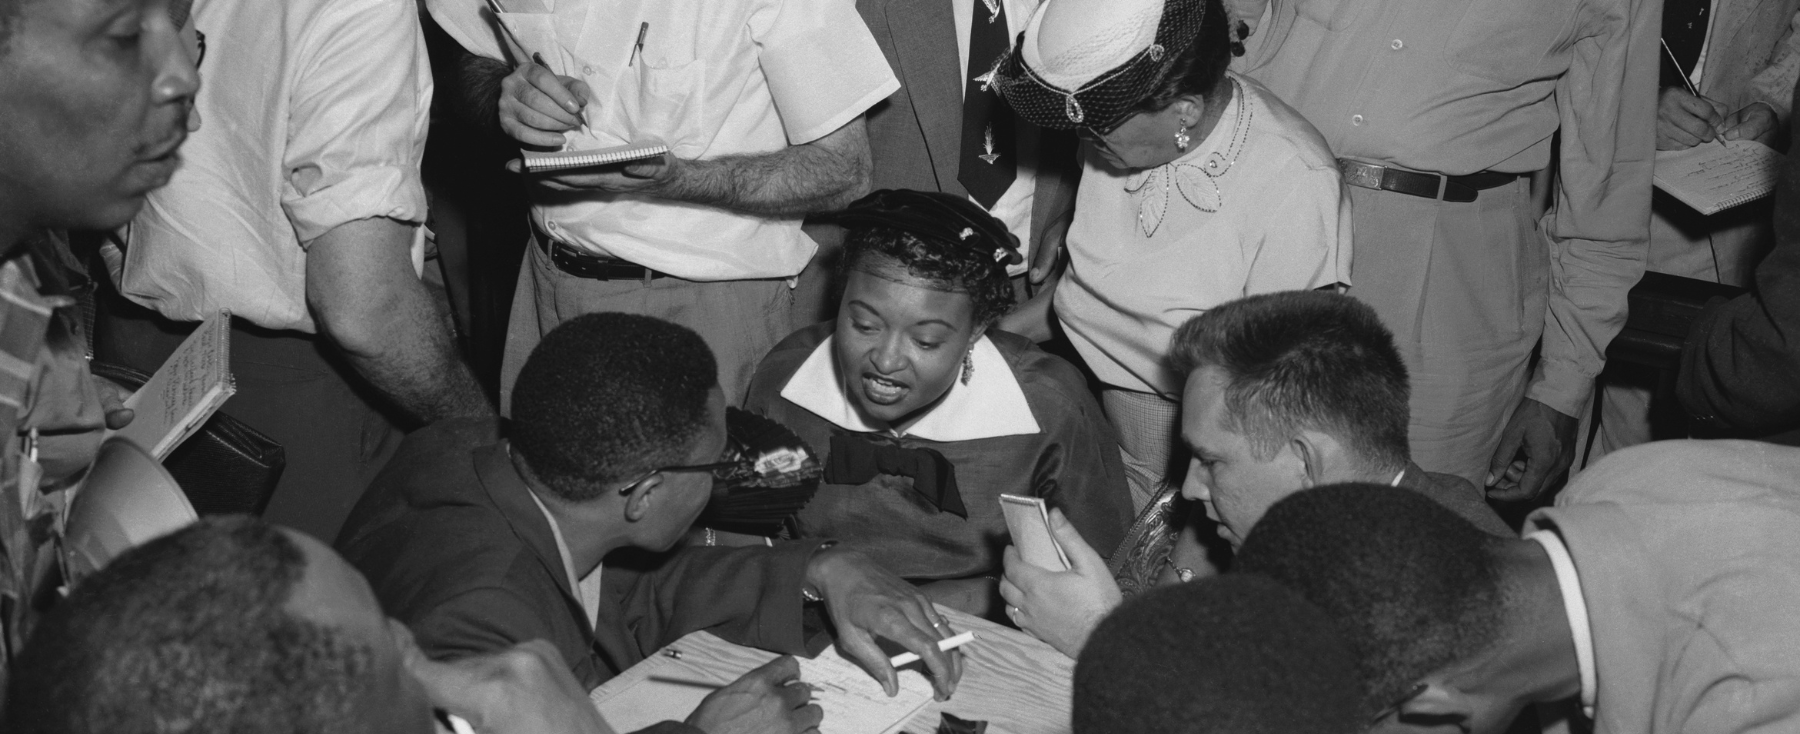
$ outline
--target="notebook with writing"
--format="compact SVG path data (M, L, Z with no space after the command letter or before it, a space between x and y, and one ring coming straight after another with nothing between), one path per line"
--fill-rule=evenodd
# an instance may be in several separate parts
M136 412L132 422L115 434L129 439L146 448L159 462L201 427L236 391L230 368L230 312L219 311L202 323L164 363L149 380L123 403Z
M668 146L661 144L627 145L598 149L545 153L525 152L518 163L524 173L538 173L614 165L657 158L668 152Z
M1701 213L1709 215L1768 196L1775 189L1783 156L1769 147L1751 140L1733 140L1721 145L1715 142L1704 143L1681 151L1659 151L1656 155L1653 178L1655 186Z

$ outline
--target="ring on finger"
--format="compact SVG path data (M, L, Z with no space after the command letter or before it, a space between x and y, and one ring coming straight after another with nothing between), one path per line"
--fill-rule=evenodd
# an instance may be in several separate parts
M1005 606L1005 610L1009 618L1016 618L1020 611L1019 607L1010 604Z

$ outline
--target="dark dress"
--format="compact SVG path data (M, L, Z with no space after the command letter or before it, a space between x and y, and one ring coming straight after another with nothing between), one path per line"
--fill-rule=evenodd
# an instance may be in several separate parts
M933 449L949 460L968 518L940 509L912 489L912 478L884 473L857 485L822 482L819 491L797 518L802 537L831 538L866 552L896 574L912 579L950 579L999 574L1002 550L1010 542L997 497L1003 493L1039 497L1063 511L1093 549L1110 555L1133 518L1116 439L1075 367L1013 334L990 330L987 336L1024 397L1038 431L941 442L912 434L897 436L851 431L782 395L806 361L832 334L832 323L805 328L784 340L762 361L749 389L746 408L788 425L829 463L833 435L856 435L882 445ZM991 402L973 393L955 401L946 398L933 412L954 408L969 415L935 416L934 424L969 426L992 420ZM952 394L992 385L1006 376L981 371L978 356L976 378L969 386L953 385Z

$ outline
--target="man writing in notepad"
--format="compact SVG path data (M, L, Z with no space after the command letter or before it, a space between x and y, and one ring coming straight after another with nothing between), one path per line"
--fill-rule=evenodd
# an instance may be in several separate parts
M807 266L817 246L799 229L803 215L840 208L868 192L871 173L863 113L899 86L851 0L559 0L549 12L542 0L500 0L504 32L482 0L427 0L432 17L473 55L462 62L464 103L518 143L533 149L593 149L653 142L668 144L671 154L654 161L528 178L534 230L515 299L502 372L502 409L509 412L511 387L533 345L560 322L585 312L624 311L665 318L699 332L717 354L726 402L739 404L758 360L793 329L793 279Z

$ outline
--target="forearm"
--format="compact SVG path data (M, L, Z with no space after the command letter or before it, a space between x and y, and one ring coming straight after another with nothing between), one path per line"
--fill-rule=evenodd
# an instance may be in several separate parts
M793 218L815 213L840 209L869 192L872 179L872 165L863 121L859 118L823 139L765 154L723 156L704 160L682 160L675 163L678 172L652 192L659 197L716 207L770 218Z
M410 418L422 424L457 416L486 416L493 412L469 369L458 353L447 321L412 269L409 251L413 225L385 219L371 219L343 224L310 243L307 264L307 298L321 333L338 346L352 366L374 389Z
M498 109L502 88L501 83L512 70L503 62L463 51L457 62L458 92L454 106L457 113L475 128L496 133L501 131L498 118Z

